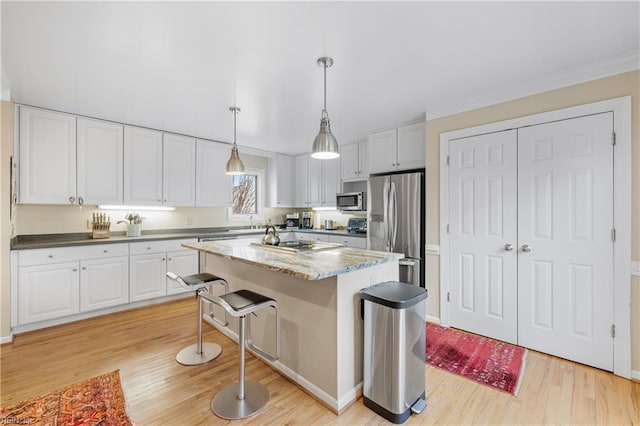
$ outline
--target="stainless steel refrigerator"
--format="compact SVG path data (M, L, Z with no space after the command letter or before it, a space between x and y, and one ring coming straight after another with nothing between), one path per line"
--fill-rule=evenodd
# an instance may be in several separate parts
M425 272L424 251L425 243L424 220L425 211L424 200L424 190L425 184L423 171L372 176L368 179L367 210L368 221L367 242L367 249L374 250L402 253L406 256L400 262L399 279L403 282L425 287Z

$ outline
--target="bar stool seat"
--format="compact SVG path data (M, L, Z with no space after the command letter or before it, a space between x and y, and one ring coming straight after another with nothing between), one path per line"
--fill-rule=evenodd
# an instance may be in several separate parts
M221 346L216 343L203 343L202 334L202 327L203 305L205 299L201 296L207 293L211 285L216 284L223 285L226 294L229 288L226 280L210 273L200 273L182 277L172 272L167 272L167 277L178 283L182 287L191 291L195 290L198 298L198 336L197 343L186 347L179 352L176 356L176 361L183 365L198 365L206 363L216 358L221 354L222 350ZM215 321L223 326L227 326L226 315L225 311L225 322Z
M249 290L239 290L218 297L206 294L202 297L223 307L230 315L239 318L239 353L240 357L239 376L239 381L226 386L217 393L212 400L211 405L212 411L219 417L232 420L246 418L254 415L264 408L269 399L269 393L266 387L259 383L245 380L245 345L263 357L273 362L280 357L280 320L278 312L278 303L273 299ZM275 356L267 353L252 343L250 325L250 314L266 307L271 307L275 309L276 319L276 352ZM245 324L248 337L245 339Z

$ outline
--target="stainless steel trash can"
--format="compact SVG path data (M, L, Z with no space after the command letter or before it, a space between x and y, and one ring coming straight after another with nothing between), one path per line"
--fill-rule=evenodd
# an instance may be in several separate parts
M425 396L426 304L427 292L425 288L398 282L385 282L361 290L360 295L363 304L364 332L364 365L363 389L364 405L391 422L402 423L406 421L412 412L419 413L426 407Z

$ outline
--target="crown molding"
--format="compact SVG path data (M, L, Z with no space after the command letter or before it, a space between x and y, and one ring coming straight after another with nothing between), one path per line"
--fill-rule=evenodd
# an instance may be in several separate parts
M427 120L444 117L525 97L602 78L640 69L640 51L630 54L597 62L584 67L569 70L557 76L545 78L510 87L510 88L489 91L463 99L429 106L427 114Z

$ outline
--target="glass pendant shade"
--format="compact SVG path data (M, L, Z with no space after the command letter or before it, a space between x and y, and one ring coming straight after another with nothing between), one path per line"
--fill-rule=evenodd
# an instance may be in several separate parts
M322 115L319 133L313 141L311 157L318 159L333 159L340 156L338 144L336 139L331 133L329 117L326 108L326 68L333 66L333 59L329 57L320 57L317 61L318 66L322 67L324 71L324 107L322 111Z
M328 117L323 117L321 121L320 130L313 143L311 157L319 159L333 159L340 156L337 141L330 131L330 122Z
M241 159L240 159L236 142L236 121L237 113L240 112L240 108L234 106L228 109L234 113L234 135L233 142L230 159L226 162L226 175L242 175L246 174L244 165Z

